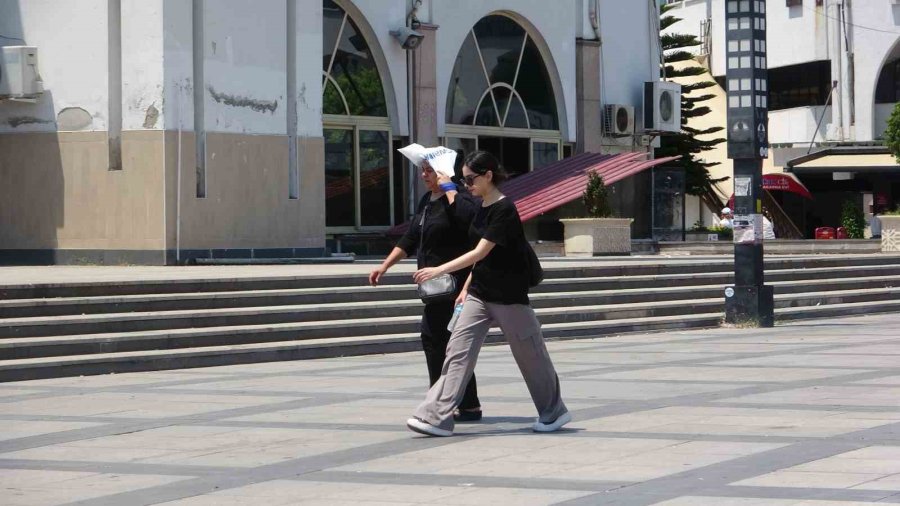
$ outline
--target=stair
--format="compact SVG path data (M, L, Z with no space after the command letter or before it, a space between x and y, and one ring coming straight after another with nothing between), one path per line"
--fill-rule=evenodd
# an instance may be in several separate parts
M118 283L67 283L0 287L0 382L54 377L208 366L419 350L418 326L422 307L407 274L386 275L383 287L367 287L363 276L309 276L206 280L182 280ZM607 262L574 262L563 259L544 259L546 279L530 296L547 338L581 338L635 332L712 327L720 325L724 310L724 289L734 276L731 258L695 259ZM774 286L777 321L884 312L900 312L900 257L884 255L846 255L839 257L775 257L766 259L766 283ZM500 342L504 338L495 328L487 341Z

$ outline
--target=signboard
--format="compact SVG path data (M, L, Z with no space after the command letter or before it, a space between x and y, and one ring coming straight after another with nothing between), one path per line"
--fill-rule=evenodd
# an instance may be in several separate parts
M738 177L736 176L734 180L734 190L735 196L742 197L751 196L751 191L752 177Z
M763 222L761 214L752 214L748 215L735 215L732 223L733 227L733 239L735 244L760 244L763 238Z

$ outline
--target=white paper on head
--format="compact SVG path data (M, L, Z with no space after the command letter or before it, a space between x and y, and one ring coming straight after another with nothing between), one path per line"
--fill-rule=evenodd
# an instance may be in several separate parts
M457 155L456 151L446 147L442 146L431 148L425 148L424 146L414 143L398 150L402 154L412 162L416 166L421 167L423 163L427 161L434 170L451 178L455 175L454 170L455 162Z

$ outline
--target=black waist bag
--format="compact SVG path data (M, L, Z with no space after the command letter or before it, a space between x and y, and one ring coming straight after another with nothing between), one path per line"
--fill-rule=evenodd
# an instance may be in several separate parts
M525 240L524 245L526 262L528 270L528 283L529 287L534 287L538 285L542 282L544 276L544 272L535 251L527 240Z

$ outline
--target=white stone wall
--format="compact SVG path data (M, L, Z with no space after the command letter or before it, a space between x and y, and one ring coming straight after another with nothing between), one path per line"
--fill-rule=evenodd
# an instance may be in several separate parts
M55 0L0 0L0 33L39 47L40 69L47 92L36 104L0 103L0 132L57 131L57 114L67 108L82 108L89 121L78 129L103 131L109 129L108 0L81 0L70 2ZM287 121L286 0L251 2L243 0L206 0L204 14L204 118L206 131L257 134L285 134ZM122 0L122 129L127 130L193 129L193 12L191 0ZM441 25L437 32L437 110L439 135L443 134L448 83L459 48L471 28L482 17L500 11L517 19L539 44L554 80L564 141L576 140L576 38L594 38L588 17L592 0L561 2L550 8L545 0L498 0L443 2L427 0L420 9L419 19ZM648 1L600 0L600 25L604 42L601 91L604 102L632 104L640 111L643 81L655 79L658 49ZM406 53L388 32L405 24L410 3L406 0L339 0L363 32L378 61L386 90L389 113L395 135L408 135ZM321 136L322 0L297 0L297 68L298 136Z
M874 97L877 80L883 66L900 41L900 5L895 5L889 0L851 0L848 23L849 37L855 56L855 125L847 130L848 140L870 141L877 137L884 128L882 116L876 113ZM783 1L767 1L768 66L772 68L808 62L831 59L828 46L828 13L825 6L817 6L810 0L799 6L788 8ZM725 42L724 17L725 0L711 0L713 29L712 71L714 75L725 75L724 46ZM685 20L673 26L669 31L700 34L700 22L706 15L706 0L686 0L676 5L671 14ZM795 141L793 137L811 139L815 128L815 123L802 135L792 135L788 138L780 138L775 134L779 129L770 117L770 142L774 143ZM849 127L849 101L845 93L844 104L844 116ZM823 131L832 120L827 116L822 126ZM843 76L832 76L847 82L846 71ZM793 126L781 130L794 132Z
M793 108L769 112L769 140L771 144L783 144L821 142L825 140L825 128L831 117L831 107L817 106L813 107L805 107ZM822 117L822 126L816 132L816 125ZM812 137L815 131L815 138Z
M39 68L46 92L35 104L6 101L0 103L0 132L57 131L57 115L67 108L81 108L87 121L82 130L106 130L108 86L107 79L107 0L81 0L61 3L57 0L0 0L0 34L7 37L23 39L25 45L38 46ZM1 45L22 45L22 41L1 39Z
M643 85L645 81L659 80L659 57L658 28L655 10L651 13L651 2L643 0L599 0L600 12L599 20L603 45L602 50L601 83L601 98L604 103L632 105L635 107L636 121L636 129L641 128L643 113Z
M856 73L856 115L855 138L859 140L872 140L884 127L875 113L876 109L874 99L877 80L882 68L891 54L896 58L900 36L900 5L894 5L890 1L857 0L853 1L852 24L867 28L854 28L852 36L856 57L855 65Z
M285 0L268 0L264 2L247 2L243 0L215 0L206 2L204 15L205 69L204 95L205 127L207 132L220 132L266 134L285 134L286 130L286 5Z
M165 121L163 117L164 101L164 77L163 38L164 0L122 0L121 8L122 32L122 126L122 130L162 129Z

